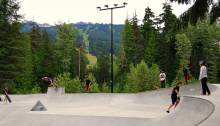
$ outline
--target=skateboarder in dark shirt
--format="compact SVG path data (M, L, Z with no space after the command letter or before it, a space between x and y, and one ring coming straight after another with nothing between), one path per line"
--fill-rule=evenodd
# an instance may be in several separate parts
M165 112L169 113L171 108L174 106L175 109L176 107L179 103L180 99L179 92L179 87L177 84L177 86L173 88L171 95L172 104L169 106L167 111Z

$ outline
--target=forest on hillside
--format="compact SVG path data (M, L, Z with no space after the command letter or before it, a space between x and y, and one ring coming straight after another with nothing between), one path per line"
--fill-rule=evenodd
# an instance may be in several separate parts
M110 24L106 24L92 23L78 22L80 23L71 23L74 28L78 29L78 33L76 36L76 47L78 48L84 44L86 44L86 50L93 55L97 56L103 52L108 53L110 52ZM42 30L48 31L47 32L51 41L55 41L56 37L56 27L48 24L39 24L35 22L31 21L26 21L22 23L21 31L26 33L31 31L34 25L36 26L36 25ZM124 25L113 25L113 30L114 30L113 34L114 38L113 36L114 47L115 53L118 53L120 45L121 35L122 30Z
M91 92L110 92L111 76L111 69L109 47L104 45L111 42L106 38L100 39L100 38L108 35L109 25L103 25L103 34L98 30L94 30L99 26L93 25L95 28L84 29L77 27L73 24L62 23L54 26L55 35L40 27L34 23L29 31L25 32L21 30L23 26L20 20L23 17L17 13L19 9L19 3L15 0L1 0L0 9L0 88L8 87L10 92L20 94L46 92L48 86L41 78L47 76L52 77L58 86L64 86L67 93L84 92L84 85L85 79L91 80L92 84ZM119 41L115 48L118 52L114 54L114 92L137 92L156 89L160 88L159 74L161 69L167 74L167 87L173 86L179 81L183 81L183 67L189 68L191 81L198 79L199 71L199 61L203 60L206 61L208 68L208 74L209 82L220 83L220 27L217 22L212 20L212 15L209 14L197 19L195 23L190 20L178 18L172 13L172 6L168 3L163 3L163 11L160 15L156 15L151 11L150 7L146 7L145 11L145 15L141 20L135 15L130 19L126 19L123 27L119 26L122 32L114 31L116 37L120 34L120 38L114 38ZM97 56L97 64L90 64L86 56L88 52ZM52 40L51 35L55 37ZM182 22L187 20L187 23Z

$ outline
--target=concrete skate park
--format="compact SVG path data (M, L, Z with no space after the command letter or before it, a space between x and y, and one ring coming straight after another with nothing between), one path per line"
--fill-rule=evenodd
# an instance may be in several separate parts
M209 96L200 95L202 85L198 84L184 86L180 87L181 101L175 110L172 108L170 114L166 113L167 107L171 104L170 95L171 89L160 89L155 91L136 93L131 94L129 93L86 93L66 94L61 91L52 91L55 89L50 89L47 94L19 95L10 95L13 103L0 103L0 126L50 126L48 125L57 126L176 126L219 126L220 120L220 85L214 84L209 84L212 94ZM40 101L46 109L45 111L30 111L37 102Z

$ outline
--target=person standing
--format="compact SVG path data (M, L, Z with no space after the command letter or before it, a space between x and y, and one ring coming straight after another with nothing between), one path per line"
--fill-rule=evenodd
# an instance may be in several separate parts
M207 76L208 78L207 73L207 68L204 61L201 61L200 64L200 71L199 80L201 81L202 89L202 95L206 95L206 91L208 94L209 96L211 94L209 88L207 84Z
M188 84L189 77L189 73L187 68L185 67L184 66L183 71L185 82L185 84Z
M90 92L91 84L91 82L88 78L87 80L86 78L85 83L86 92Z
M160 77L161 87L161 88L165 88L166 78L166 74L162 71L161 70L159 77Z

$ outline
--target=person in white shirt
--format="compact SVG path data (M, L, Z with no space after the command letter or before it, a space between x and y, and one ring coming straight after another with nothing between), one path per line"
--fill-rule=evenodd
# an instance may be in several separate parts
M160 71L160 76L159 74L161 84L161 88L165 88L166 76L166 74L162 71Z
M209 96L211 94L209 88L207 84L207 76L208 78L207 73L207 66L206 68L205 63L206 62L202 61L200 63L200 71L199 80L201 81L202 89L202 95L206 95L206 91L208 94Z

